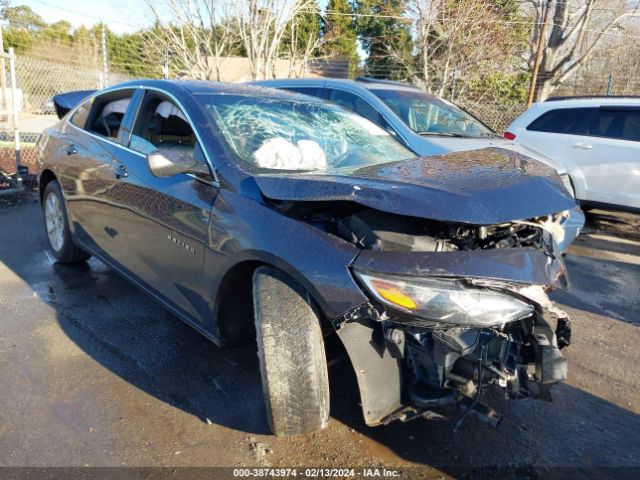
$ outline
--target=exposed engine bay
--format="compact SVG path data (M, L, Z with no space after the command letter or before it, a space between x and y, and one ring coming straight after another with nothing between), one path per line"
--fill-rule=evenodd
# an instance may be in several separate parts
M546 294L548 286L519 284L514 282L473 278L439 279L435 278L387 277L354 272L373 297L371 304L343 321L367 322L382 330L383 346L401 366L403 407L383 419L381 423L418 417L437 418L442 407L457 405L463 410L460 422L469 412L495 426L502 417L484 402L482 392L490 388L499 390L504 398L515 399L529 397L550 401L550 386L566 379L566 360L559 350L570 344L570 322L566 313L555 307ZM283 202L277 206L282 212L322 229L351 243L360 249L384 252L445 252L482 251L531 247L542 252L551 259L555 258L554 248L564 233L561 224L568 212L530 219L485 226L450 223L390 214L345 203L336 204ZM480 305L481 297L464 297L467 292L508 297L515 302L521 302L522 312L516 317L497 318L485 324L461 323L455 318L456 302ZM439 288L452 288L450 304L436 305L434 298L444 296ZM419 298L427 298L424 310L419 309ZM426 295L415 294L416 288L426 289Z
M542 315L536 313L529 318L508 323L503 328L462 328L434 329L396 324L392 321L385 322L385 342L391 353L403 363L404 379L409 404L414 408L396 413L395 417L404 420L407 414L432 414L435 408L456 403L496 427L501 419L501 415L481 399L482 389L491 388L500 390L504 398L515 399L528 397L551 401L550 388L555 384L566 379L567 371L566 360L559 350L570 343L570 324L567 318L556 318L558 328L555 332Z
M552 236L559 243L565 235L560 223L569 215L566 211L543 217L488 226L450 223L391 214L361 207L355 204L335 202L328 203L314 202L307 203L289 202L281 202L276 207L285 214L307 222L343 239L362 249L382 251L409 251L432 252L536 246L546 251L553 247L549 242Z

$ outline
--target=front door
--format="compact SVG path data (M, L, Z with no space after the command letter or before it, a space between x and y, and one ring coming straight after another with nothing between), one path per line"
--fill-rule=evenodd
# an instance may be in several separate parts
M135 115L135 123L131 125L129 139L114 157L114 169L121 169L123 173L119 180L119 187L113 190L112 201L120 207L118 224L120 228L112 233L114 240L113 254L120 266L181 312L197 322L203 322L207 311L206 290L203 276L204 256L211 207L218 192L212 181L211 172L187 116L175 102L168 97L154 91L146 91ZM145 155L156 150L160 152L179 151L193 157L200 165L200 173L174 175L169 177L155 177L149 168Z

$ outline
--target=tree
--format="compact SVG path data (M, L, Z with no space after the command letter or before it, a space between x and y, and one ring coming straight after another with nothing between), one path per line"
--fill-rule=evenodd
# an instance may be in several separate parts
M358 0L356 4L356 13L363 15L358 17L357 24L357 30L364 49L368 55L365 63L367 74L374 77L387 78L399 80L405 80L411 77L413 58L412 52L413 48L410 29L411 23L409 19L403 16L405 12L404 0Z
M606 3L596 0L571 0L551 2L542 0L530 0L533 11L532 17L535 21L530 47L529 64L533 64L535 51L542 31L542 22L545 7L551 8L552 19L542 40L543 48L536 89L539 99L545 99L555 90L583 68L588 61L595 55L606 37L615 30L624 31L626 19L640 16L640 1L615 0Z
M459 94L463 93L469 86L497 71L507 73L512 70L516 71L518 56L521 52L523 41L521 23L513 19L514 12L507 1L485 0L410 0L408 4L409 13L414 22L416 37L416 64L414 82L422 84L427 90L440 96L455 89Z
M221 60L238 41L229 27L234 1L227 0L147 0L147 4L155 19L155 26L146 32L154 55L159 58L170 56L180 75L194 78L210 80L221 80ZM165 17L170 17L172 22L165 21Z
M312 11L316 4L316 0L238 0L235 4L235 16L238 20L238 32L249 63L252 78L273 78L275 71L275 62L282 49L283 40L287 31L290 31L292 23L297 24L301 14Z
M2 0L0 3L0 13L3 25L3 39L5 48L13 47L17 53L21 54L28 50L32 47L35 36L42 28L46 26L46 22L28 6L20 6L12 7L9 0Z
M343 59L349 62L351 76L354 72L359 61L357 50L357 36L354 27L353 17L354 11L348 0L329 0L327 7L322 29L324 41L322 51L325 57L329 59Z
M309 11L300 11L298 15L292 17L284 36L283 43L285 44L284 49L290 60L289 77L299 77L305 75L308 63L311 58L319 54L319 48L322 43L321 31L322 25L322 19L317 1L314 1Z

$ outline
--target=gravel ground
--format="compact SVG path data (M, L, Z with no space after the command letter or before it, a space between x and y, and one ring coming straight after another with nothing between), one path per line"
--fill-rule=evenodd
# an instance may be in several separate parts
M261 467L278 466L395 468L407 475L428 478L639 478L640 468L640 242L592 228L574 244L566 258L572 281L571 289L553 296L573 317L574 343L565 351L569 362L569 380L554 389L554 402L522 401L500 403L505 419L497 430L469 417L458 433L453 433L454 421L399 423L371 429L363 424L352 374L344 362L331 366L332 418L327 430L303 437L276 438L268 434L256 358L253 348L222 352L95 259L75 268L56 265L47 253L38 205L28 200L0 212L0 466ZM169 478L180 478L172 468Z

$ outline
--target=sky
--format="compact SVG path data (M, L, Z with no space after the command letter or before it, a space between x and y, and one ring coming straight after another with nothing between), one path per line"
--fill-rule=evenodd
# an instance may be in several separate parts
M11 6L25 5L29 6L47 22L51 23L61 20L67 20L74 26L90 26L103 20L112 31L119 33L132 32L149 24L151 21L146 21L147 13L145 16L146 4L141 0L11 0Z
M29 6L47 22L51 23L61 20L67 20L75 27L82 25L91 26L102 20L107 24L110 30L119 33L130 33L149 25L151 22L145 0L11 0L11 6L24 5ZM328 0L320 0L320 8L325 8Z

